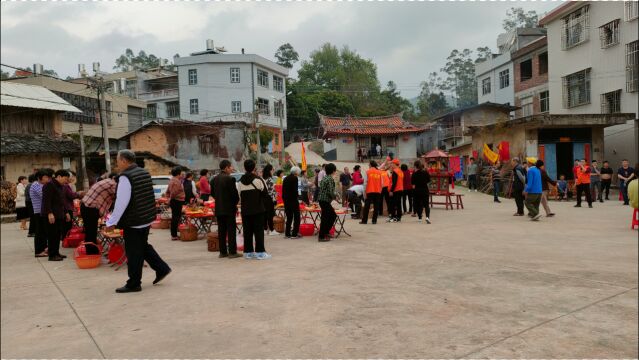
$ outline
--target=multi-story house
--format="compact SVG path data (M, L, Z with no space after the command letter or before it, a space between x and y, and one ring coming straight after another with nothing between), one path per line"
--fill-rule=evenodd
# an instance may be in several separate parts
M545 36L539 38L520 49L512 53L512 58L514 70L514 105L520 108L515 113L515 118L549 112L548 64L547 37Z
M635 1L618 2L567 2L560 5L540 20L540 24L547 28L548 39L549 109L551 114L568 114L573 115L630 113L635 115L624 124L609 127L604 130L604 147L603 158L610 161L612 166L617 166L622 159L627 158L633 163L637 162L639 147L639 129L637 117L639 110L639 44L638 40L639 16L639 3Z
M256 119L260 129L272 130L274 138L269 147L273 152L281 152L283 139L281 130L286 129L286 79L289 70L256 54L234 54L223 54L224 49L214 48L212 40L207 40L207 51L192 53L191 56L176 58L174 63L178 66L179 93L181 118L185 120L205 122L229 122L244 121L252 124Z

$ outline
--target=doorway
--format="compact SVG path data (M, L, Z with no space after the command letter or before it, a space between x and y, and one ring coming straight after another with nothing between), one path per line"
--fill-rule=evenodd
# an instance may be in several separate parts
M558 179L560 175L564 175L567 181L574 178L572 169L573 167L573 143L569 142L556 143L557 179Z
M377 137L373 136L370 138L371 142L371 147L372 157L377 157L380 155L376 153L376 147L379 143L380 146L383 146L381 137ZM382 148L381 152L383 153L384 149Z

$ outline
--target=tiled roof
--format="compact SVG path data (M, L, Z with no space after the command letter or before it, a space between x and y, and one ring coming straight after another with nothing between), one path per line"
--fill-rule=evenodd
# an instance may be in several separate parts
M324 137L328 137L338 135L388 135L410 133L417 133L425 131L426 129L412 124L403 120L401 114L397 114L388 116L355 118L351 117L344 117L342 118L325 116L320 114L320 123L324 130Z
M63 137L55 137L47 135L25 135L3 134L0 138L0 150L3 155L14 155L25 154L46 153L69 154L76 154L80 152L79 146L76 142L69 138Z

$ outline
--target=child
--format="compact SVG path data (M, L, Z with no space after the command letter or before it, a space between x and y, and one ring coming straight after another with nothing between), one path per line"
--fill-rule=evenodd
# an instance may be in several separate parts
M565 176L562 174L557 182L557 189L558 193L559 201L561 201L565 198L567 201L568 199L568 188L567 183L565 179Z

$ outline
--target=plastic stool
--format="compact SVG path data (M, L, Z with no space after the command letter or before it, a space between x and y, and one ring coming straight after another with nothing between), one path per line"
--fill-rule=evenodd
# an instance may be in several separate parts
M634 209L633 214L631 225L631 229L634 230L635 226L639 229L639 223L638 214L639 210L638 209Z

